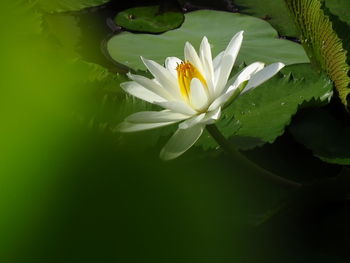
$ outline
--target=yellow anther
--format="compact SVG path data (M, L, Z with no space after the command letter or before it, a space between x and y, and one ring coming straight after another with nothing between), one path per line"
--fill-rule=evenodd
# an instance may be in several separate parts
M178 76L178 81L181 93L184 97L186 99L190 98L189 97L190 91L190 86L191 80L194 78L198 78L196 79L200 80L203 85L203 86L207 88L207 84L206 81L202 75L194 65L189 62L183 62L180 64L178 64L177 68L176 68Z

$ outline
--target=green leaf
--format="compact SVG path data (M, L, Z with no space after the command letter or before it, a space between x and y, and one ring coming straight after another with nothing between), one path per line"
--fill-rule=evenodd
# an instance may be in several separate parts
M120 26L128 30L146 32L155 33L159 33L167 31L176 28L180 26L184 20L184 16L182 12L170 11L162 11L160 6L147 6L141 7L131 8L123 11L117 14L115 18L115 22Z
M46 12L51 13L61 12L72 11L78 11L82 9L101 5L106 3L110 1L108 0L38 0L37 3L39 7L40 8Z
M321 75L311 69L310 64L290 66L282 70L281 73L255 89L237 98L228 108L223 111L223 115L234 118L236 122L239 122L240 128L236 133L230 135L245 137L247 142L240 142L241 148L245 149L254 147L254 140L256 141L256 145L260 145L264 142L272 143L276 138L284 133L284 129L290 122L292 117L303 103L313 100L327 100L331 94L332 84L325 75ZM237 129L229 127L231 124L224 128L235 131Z
M318 0L285 0L296 21L297 26L301 33L302 42L311 60L327 73L334 83L342 102L347 108L347 97L350 92L349 86L350 82L350 79L348 75L349 66L346 62L347 59L346 52L343 48L342 42L332 27L332 24L321 8L321 2Z
M312 151L314 155L327 162L345 165L350 165L350 126L343 124L326 111L321 109L314 109L301 113L293 122L290 128L290 130L296 140Z
M157 61L159 63L163 64L166 57L171 56L176 56L183 59L183 51L186 40L190 42L198 49L200 42L204 36L207 36L212 46L212 52L215 55L224 50L234 34L241 30L245 31L243 44L238 59L238 64L244 62L248 63L259 61L270 63L279 61L288 64L305 63L309 61L304 51L301 46L288 40L278 39L278 33L265 21L252 17L234 13L205 10L201 10L185 14L185 21L179 29L172 30L160 35L142 34L135 34L127 32L123 32L113 37L108 41L107 46L108 52L114 60L135 70L144 70L146 69L141 60L140 56Z
M284 0L267 0L263 1L259 0L233 0L234 4L238 7L240 13L250 15L261 18L269 22L281 35L286 36L297 36L297 31L294 24L292 17L290 17L289 12L285 4Z

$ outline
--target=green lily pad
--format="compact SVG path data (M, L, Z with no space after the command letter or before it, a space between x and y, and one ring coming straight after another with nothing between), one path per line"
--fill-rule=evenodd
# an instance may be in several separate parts
M267 0L263 1L259 0L233 0L234 4L238 7L240 13L255 16L263 19L269 22L281 35L288 36L297 36L297 31L294 22L292 18L289 14L289 10L288 10L284 0Z
M321 76L311 69L308 63L303 65L294 65L283 69L281 73L255 89L235 99L230 106L224 110L221 118L217 125L220 131L235 144L237 148L245 150L260 146L268 142L271 143L279 136L283 134L285 128L290 122L292 117L297 111L299 106L305 102L314 99L319 99L329 93L332 89L332 84L326 76ZM217 147L216 143L212 138L203 136L200 140L200 145L205 149Z
M345 126L341 123L329 113L327 111L320 109L315 109L305 112L297 117L291 126L290 130L296 140L312 151L314 155L327 162L345 165L350 165L350 125Z
M104 4L110 1L111 0L37 0L37 4L40 8L46 12L51 13L59 12L74 11L78 11L82 9L96 6Z
M308 63L303 65L295 65L285 68L276 76L252 91L242 95L228 107L225 113L230 115L240 122L241 127L235 135L257 138L265 142L273 142L276 138L284 133L284 129L290 122L292 117L303 103L312 100L328 100L333 87L332 83L325 74L320 74L314 71Z
M167 31L176 28L180 26L184 20L184 16L182 12L168 11L162 11L159 6L147 6L141 7L131 8L123 11L117 14L115 18L115 22L120 26L128 30L155 33L159 33Z
M183 51L186 40L191 42L197 49L203 36L207 36L212 46L213 56L224 50L234 34L241 30L245 30L243 44L239 54L237 64L244 62L249 63L256 61L261 61L267 63L282 62L288 65L293 64L310 62L302 46L294 42L278 38L276 30L272 28L270 24L263 20L254 17L233 13L219 11L205 10L201 10L185 14L185 20L180 28L166 32L160 35L142 34L135 34L127 32L123 32L111 38L107 44L107 48L110 55L114 60L135 70L144 70L146 69L141 60L140 56L157 61L159 63L163 64L166 57L171 56L176 56L183 59Z
M246 150L260 146L266 143L271 143L279 136L283 134L286 127L291 121L292 117L297 111L299 107L312 100L321 102L322 101L327 102L332 93L333 84L325 74L320 74L314 71L309 64L287 66L281 72L271 79L255 89L239 97L233 101L231 105L224 109L221 117L217 124L219 130L223 133L225 137L230 139L238 149ZM206 132L200 140L198 144L205 149L216 148L217 144Z

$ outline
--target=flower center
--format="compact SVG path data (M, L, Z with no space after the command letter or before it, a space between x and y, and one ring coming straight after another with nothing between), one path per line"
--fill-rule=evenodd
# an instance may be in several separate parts
M182 95L185 99L189 99L190 91L190 87L191 81L193 78L197 78L202 84L207 89L207 85L206 81L202 75L194 65L189 62L183 62L180 64L178 64L177 68L176 68L178 76L178 81L180 89Z

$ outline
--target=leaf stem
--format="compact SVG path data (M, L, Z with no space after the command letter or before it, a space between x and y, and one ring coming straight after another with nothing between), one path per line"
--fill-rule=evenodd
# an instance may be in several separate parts
M215 124L211 124L206 126L207 130L219 145L246 169L250 171L254 175L262 177L272 182L280 185L288 189L296 189L300 188L303 184L281 177L276 175L262 168L247 158L243 155L237 150L235 148L230 141L228 141L218 129Z

